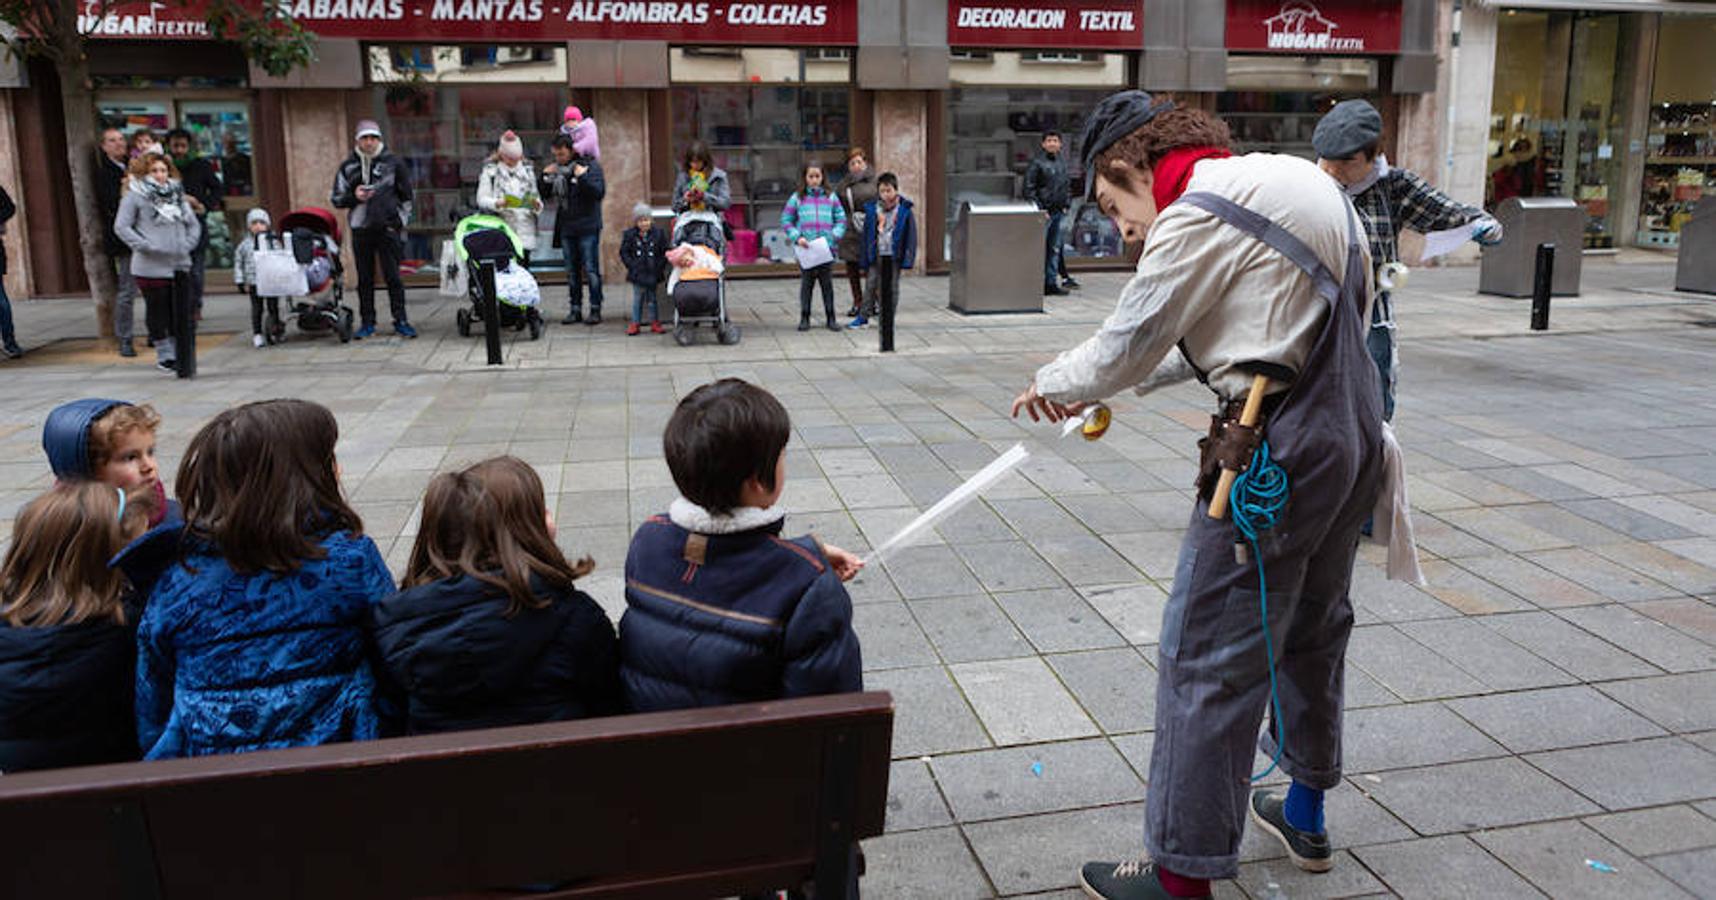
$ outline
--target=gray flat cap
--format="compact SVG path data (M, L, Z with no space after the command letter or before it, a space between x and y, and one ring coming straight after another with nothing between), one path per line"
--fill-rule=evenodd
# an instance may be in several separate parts
M1379 139L1382 131L1382 119L1379 112L1367 101L1354 99L1340 102L1318 122L1313 135L1313 147L1319 157L1332 160L1347 159Z

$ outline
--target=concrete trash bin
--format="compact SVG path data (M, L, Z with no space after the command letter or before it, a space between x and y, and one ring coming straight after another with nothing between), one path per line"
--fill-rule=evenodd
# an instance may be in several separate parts
M961 204L953 233L949 307L964 314L985 313L1043 312L1046 213L1027 203L975 204L968 201Z
M1681 226L1675 285L1676 290L1716 294L1716 196L1707 196L1694 208L1691 219Z
M1551 293L1558 296L1578 296L1585 224L1588 218L1586 211L1572 199L1563 197L1508 198L1498 206L1494 215L1504 228L1504 239L1499 245L1482 248L1479 293L1516 297L1532 296L1536 255L1539 244L1550 243L1556 245Z

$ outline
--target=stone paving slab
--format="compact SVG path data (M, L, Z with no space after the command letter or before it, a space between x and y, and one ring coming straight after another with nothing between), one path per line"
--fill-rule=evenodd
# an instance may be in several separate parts
M0 411L0 526L51 481L38 447L41 420L52 405L85 393L150 401L165 415L159 459L171 475L198 425L228 405L279 395L319 398L339 417L345 487L396 574L417 534L421 492L433 473L505 452L536 465L559 523L558 544L599 566L582 584L614 618L623 611L623 557L633 528L675 496L659 437L678 395L717 376L750 377L780 396L795 421L787 453L787 527L864 553L1017 441L1033 461L913 546L850 583L868 687L892 691L897 707L887 836L867 843L866 894L881 897L1075 896L1072 879L1084 858L1141 853L1143 799L1154 725L1156 643L1190 505L1195 441L1207 426L1209 395L1194 383L1112 400L1116 423L1101 442L1061 442L1050 427L1008 420L1005 409L1035 367L1088 335L1107 314L1124 275L1090 274L1085 289L1036 316L961 317L946 308L946 280L911 278L903 286L900 353L877 355L874 332L794 332L796 283L735 281L733 305L747 332L740 346L678 348L663 338L550 326L541 341L511 340L499 371L486 368L480 344L451 335L451 303L417 292L410 301L423 338L341 344L301 337L260 352L235 339L205 349L200 378L186 384L100 353L4 363L8 401ZM1705 385L1716 348L1695 321L1713 318L1708 300L1669 291L1670 269L1590 261L1581 297L1558 299L1554 330L1527 334L1519 303L1474 295L1475 270L1420 270L1400 303L1403 369L1398 426L1429 583L1424 589L1383 580L1379 548L1363 546L1350 591L1356 618L1345 685L1347 778L1328 796L1337 872L1312 878L1288 869L1275 842L1245 832L1240 879L1216 885L1216 897L1256 897L1271 880L1297 896L1577 896L1591 888L1629 896L1716 896L1716 451L1716 408ZM84 304L17 302L25 346L90 335ZM242 331L247 308L237 297L212 296L204 323L209 333ZM1622 871L1611 877L1582 866L1596 852Z

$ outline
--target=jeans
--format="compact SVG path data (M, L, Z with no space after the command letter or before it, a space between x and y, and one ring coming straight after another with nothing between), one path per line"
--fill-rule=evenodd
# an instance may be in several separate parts
M825 263L810 269L801 270L800 300L801 320L808 321L811 313L811 297L814 283L819 283L823 299L827 320L831 323L834 319L834 298L832 280L832 263Z
M9 351L18 349L10 300L2 281L0 281L0 346Z
M1366 337L1366 346L1370 356L1377 367L1382 395L1383 421L1392 421L1395 407L1395 391L1397 379L1397 372L1394 364L1395 346L1395 336L1393 328L1378 324L1369 328Z
M582 311L582 287L586 282L589 286L589 306L592 313L599 314L603 302L602 281L600 270L600 231L585 235L562 234L562 245L566 262L570 309L574 312Z
M351 232L352 244L357 267L357 287L359 298L361 323L372 328L376 322L375 291L375 270L378 257L388 292L391 314L396 325L408 323L404 287L398 270L402 252L399 239L388 231L377 229L358 229Z
M1045 265L1044 286L1058 286L1060 273L1065 269L1062 260L1062 245L1061 234L1064 211L1049 212L1045 235Z
M633 296L631 322L641 324L647 321L653 322L659 320L659 313L656 286L647 286L633 283L632 288ZM647 320L642 316L646 304L649 310L649 316Z
M117 288L114 315L115 336L120 343L129 343L134 338L135 324L134 306L139 291L130 269L131 257L128 253L111 257L116 271Z

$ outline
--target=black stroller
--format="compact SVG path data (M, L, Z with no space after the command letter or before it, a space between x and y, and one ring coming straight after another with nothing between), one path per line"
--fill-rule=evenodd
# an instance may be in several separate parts
M690 346L695 342L697 325L704 324L714 327L718 343L725 345L737 344L741 338L741 328L730 321L726 304L726 275L724 265L718 279L680 280L669 293L669 300L674 309L673 337L680 346ZM701 245L712 250L725 261L726 238L721 220L715 213L707 211L686 211L675 220L671 241L673 247L688 243Z
M466 270L470 307L456 311L456 327L461 336L470 337L474 323L481 323L484 298L480 275L481 262L492 260L495 264L497 310L501 327L516 330L528 328L531 340L539 339L544 326L540 311L540 288L523 264L523 250L517 235L503 219L483 212L460 219L455 229L454 239L457 243L457 253Z
M307 207L288 212L281 220L281 231L297 261L304 268L309 294L288 299L285 315L296 318L299 329L307 333L332 332L344 344L352 339L355 316L351 308L342 305L344 272L339 250L340 232L337 218L325 208ZM285 322L271 308L266 315L265 335L270 344L284 340Z

